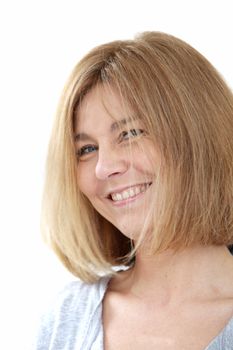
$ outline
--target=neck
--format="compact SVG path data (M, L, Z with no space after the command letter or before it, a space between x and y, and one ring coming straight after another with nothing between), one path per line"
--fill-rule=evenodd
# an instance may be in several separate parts
M232 292L233 270L233 258L226 247L222 246L196 246L175 253L171 250L158 254L152 257L139 252L136 257L136 261L134 267L129 271L128 290L137 297L145 299L153 299L162 304L167 304L172 302L173 300L182 302L186 299L201 298L215 298L218 294Z

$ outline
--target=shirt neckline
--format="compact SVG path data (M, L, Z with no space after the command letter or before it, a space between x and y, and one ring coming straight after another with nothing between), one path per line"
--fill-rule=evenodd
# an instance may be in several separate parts
M102 315L103 309L103 300L105 295L107 291L108 285L112 277L113 276L106 276L100 279L102 279L102 291L100 307L101 307L101 322L102 340L102 345L104 342L104 334L103 319ZM232 325L232 330L233 328L233 315L225 325L223 329L213 338L205 348L204 350L207 350L221 337L228 327L231 327L231 323ZM103 348L104 350L104 347Z

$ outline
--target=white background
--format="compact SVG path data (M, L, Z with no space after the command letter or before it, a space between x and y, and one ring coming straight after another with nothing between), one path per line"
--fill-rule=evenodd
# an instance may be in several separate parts
M74 64L90 49L98 44L111 40L132 38L138 32L148 30L159 30L175 35L187 41L205 55L223 75L231 87L233 86L233 59L232 40L233 28L231 0L200 0L192 1L166 0L154 1L144 0L138 1L116 0L92 1L88 0L76 1L63 0L13 1L8 0L0 2L0 164L0 260L0 349L28 350L37 318L40 313L62 286L73 277L65 270L54 256L41 242L39 228L41 194L43 185L44 167L47 145L57 101L64 83Z

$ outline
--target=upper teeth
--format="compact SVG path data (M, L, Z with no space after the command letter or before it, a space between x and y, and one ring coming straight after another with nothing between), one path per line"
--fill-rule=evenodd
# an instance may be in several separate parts
M123 191L119 193L112 193L111 196L112 200L115 201L120 201L133 197L142 192L145 192L148 187L149 187L149 183L145 184L144 184L128 188L128 189Z

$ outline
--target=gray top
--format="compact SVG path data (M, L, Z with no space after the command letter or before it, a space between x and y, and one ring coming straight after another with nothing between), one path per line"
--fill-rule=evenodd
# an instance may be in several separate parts
M103 350L102 302L110 277L102 277L96 284L86 284L80 281L70 282L59 295L51 309L42 319L34 350ZM204 350L233 350L233 317L228 323L220 334L214 338L208 346Z

